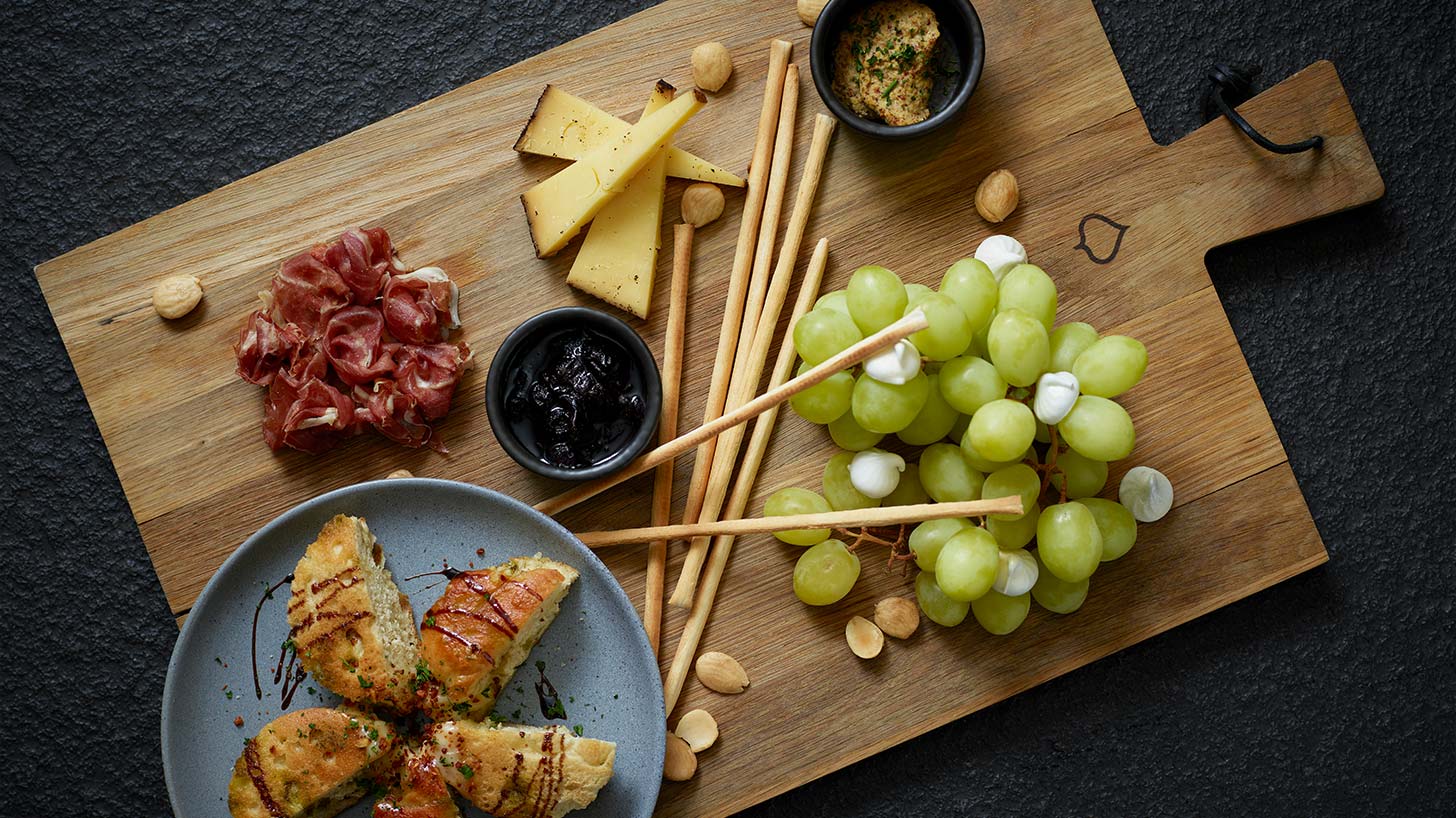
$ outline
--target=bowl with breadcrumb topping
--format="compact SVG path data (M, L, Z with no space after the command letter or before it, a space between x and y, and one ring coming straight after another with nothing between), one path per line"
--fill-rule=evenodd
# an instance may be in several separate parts
M937 129L956 119L977 85L985 58L984 34L976 11L966 0L829 0L819 15L812 34L810 64L816 89L830 111L851 129L876 139L909 140Z

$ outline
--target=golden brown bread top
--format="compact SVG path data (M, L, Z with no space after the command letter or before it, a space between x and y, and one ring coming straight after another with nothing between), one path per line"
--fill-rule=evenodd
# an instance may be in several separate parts
M374 806L373 818L460 818L460 813L446 786L433 754L421 750L410 753L400 768L398 781L385 796Z
M505 682L554 616L561 596L578 574L571 566L539 557L520 557L490 569L461 572L448 582L440 598L426 612L421 630L421 653L437 686L438 697L427 696L425 706L437 719L466 714L481 718L488 713Z
M286 713L263 727L255 738L247 740L235 766L229 786L229 808L233 818L279 818L305 815L330 799L339 799L339 809L357 799L367 785L367 778L387 766L395 751L396 739L390 725L359 712L328 708L313 708ZM337 810L312 814L336 814Z
M288 612L292 640L302 666L320 683L345 699L400 713L410 712L415 704L413 682L418 640L408 599L400 592L383 564L383 554L363 519L337 515L326 524L295 567Z
M493 726L469 721L440 722L431 728L426 741L439 759L440 771L449 785L479 808L499 818L555 818L590 804L612 776L616 745L611 742L579 737L559 725L545 728L510 725Z

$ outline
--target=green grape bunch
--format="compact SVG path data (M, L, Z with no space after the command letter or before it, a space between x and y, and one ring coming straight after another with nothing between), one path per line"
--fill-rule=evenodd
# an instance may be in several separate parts
M930 325L886 351L797 395L789 405L802 419L824 427L838 450L826 463L820 492L787 486L767 498L765 516L1019 496L1024 514L933 520L916 525L901 542L918 570L913 586L921 610L932 621L950 628L971 617L991 635L1009 635L1025 621L1032 601L1053 614L1071 614L1082 606L1097 567L1131 552L1139 524L1158 520L1172 507L1172 483L1154 469L1139 465L1122 482L1117 500L1104 498L1110 463L1127 458L1137 445L1133 419L1117 399L1144 379L1149 363L1147 347L1130 335L1101 335L1087 322L1057 324L1058 291L1050 274L1025 260L1024 248L1011 237L995 236L982 243L975 256L951 263L936 290L875 264L856 269L844 290L829 292L791 330L806 370L918 308ZM780 530L778 540L804 548L793 571L793 592L808 605L833 605L848 596L860 574L859 539L848 545L833 530ZM877 448L893 435L899 452L919 453L902 457ZM1019 251L1019 259L1006 257L1008 246Z

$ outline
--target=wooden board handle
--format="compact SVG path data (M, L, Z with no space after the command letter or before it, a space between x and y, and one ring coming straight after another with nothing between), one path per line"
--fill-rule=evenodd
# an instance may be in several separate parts
M1262 133L1277 141L1295 141L1318 133L1324 137L1323 147L1303 153L1282 156L1262 150L1223 116L1163 149L1158 165L1174 189L1167 191L1183 213L1168 222L1194 234L1188 237L1208 248L1341 211L1376 200L1384 195L1384 187L1336 69L1329 61L1319 61L1236 107ZM1211 210L1220 214L1220 219L1198 218Z

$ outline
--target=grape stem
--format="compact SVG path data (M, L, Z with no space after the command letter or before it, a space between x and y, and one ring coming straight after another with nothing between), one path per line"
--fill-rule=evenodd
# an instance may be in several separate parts
M890 552L886 570L893 569L897 562L903 564L915 558L909 548L908 539L910 525L900 524L895 526L874 527L866 526L833 529L834 533L852 541L845 547L852 552L862 543L872 543L888 547ZM876 530L884 532L894 531L894 539L890 540L871 532Z
M1051 424L1047 426L1049 437L1047 460L1046 464L1037 464L1033 459L1029 464L1035 470L1042 474L1042 482L1038 495L1044 495L1049 487L1054 473L1062 473L1063 481L1059 489L1059 504L1067 501L1066 492L1068 478L1064 470L1056 465L1057 454L1059 450L1057 425Z

